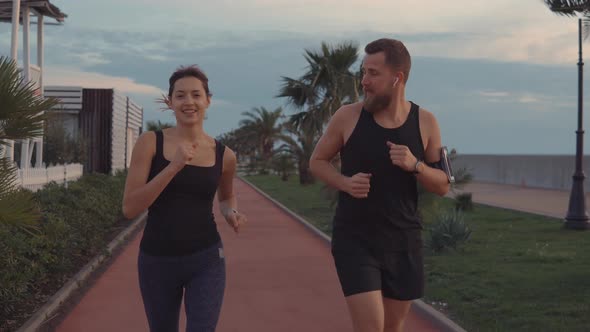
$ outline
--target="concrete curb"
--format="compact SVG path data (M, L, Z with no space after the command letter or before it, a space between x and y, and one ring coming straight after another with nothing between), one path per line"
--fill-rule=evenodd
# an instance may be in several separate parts
M442 332L467 332L467 331L431 306L421 300L414 300L412 306L419 314L431 322Z
M108 245L105 253L96 256L75 275L47 301L47 303L34 313L33 316L20 327L16 332L31 332L35 331L41 327L47 319L51 318L52 316L59 308L80 286L84 284L95 270L100 267L103 262L109 257L112 252L120 247L130 235L132 235L143 223L147 216L147 212L145 212L133 220L131 224L114 239Z
M421 300L414 300L412 306L419 314L432 323L442 332L467 332L467 331L428 304ZM330 244L331 238L322 232L310 223L274 199L250 182L241 176L237 177L286 213L288 214L301 223L315 234Z

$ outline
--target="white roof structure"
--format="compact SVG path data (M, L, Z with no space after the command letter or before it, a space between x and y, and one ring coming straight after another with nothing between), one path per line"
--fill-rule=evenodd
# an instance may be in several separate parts
M12 23L11 46L11 58L18 63L18 31L21 23L23 27L23 36L22 69L23 75L26 81L33 81L38 92L42 95L43 89L44 36L43 31L44 25L58 24L62 24L67 16L58 7L54 5L48 0L0 0L0 22L7 22ZM32 159L33 148L37 145L36 154L37 167L41 166L42 156L42 137L31 140L22 140L21 153L21 168L24 169L28 168ZM32 23L37 23L37 65L31 64L30 39L30 27ZM13 147L10 147L9 159L13 160L14 154ZM55 20L55 22L45 22L46 17ZM31 16L36 16L36 22L31 22Z
M33 10L38 14L47 17L55 19L57 22L62 23L67 16L56 6L52 4L47 0L36 0L32 1L26 0L20 0L20 7L22 8L27 7ZM0 0L0 22L12 22L13 12L13 6L14 0ZM22 24L22 17L20 21Z

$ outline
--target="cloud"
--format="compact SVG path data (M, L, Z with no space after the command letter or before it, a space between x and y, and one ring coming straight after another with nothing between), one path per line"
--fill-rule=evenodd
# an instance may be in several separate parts
M518 102L520 103L527 104L534 103L538 103L542 102L541 97L532 95L530 94L525 94L518 98Z
M68 67L50 66L45 68L44 79L44 85L51 85L81 86L85 88L113 88L126 93L131 93L159 96L164 92L160 88L151 85L139 83L128 77L123 77L111 76L99 73L84 71L78 68Z
M244 107L242 105L235 103L229 100L221 99L220 99L213 97L211 100L211 107L225 107L240 108Z
M74 29L70 27L62 27L58 30L47 30L46 35L46 56L58 64L69 65L73 63L85 67L107 64L122 56L133 57L137 63L145 60L153 62L169 62L177 60L179 52L190 52L194 54L201 54L208 51L222 52L224 49L233 51L241 47L248 47L260 42L265 42L269 40L268 35L263 33L258 34L222 31L211 34L196 35L189 38L179 31L171 32L162 31L156 32L96 29L84 27ZM283 39L284 35L271 37L270 39Z
M162 62L169 61L173 58L164 55L152 54L143 54L144 58L150 60Z
M568 107L572 105L571 101L571 97L561 95L561 96L550 95L531 92L517 92L495 91L478 91L476 94L484 98L485 102L492 103L519 104L532 107L537 111L543 111L547 112L552 111L561 111L564 107Z
M478 94L485 97L506 97L510 95L510 93L509 92L501 91L479 91Z
M77 2L56 0L53 2L69 15L63 27L50 27L45 31L65 34L58 44L75 52L97 52L105 55L102 51L131 53L148 60L163 62L174 58L175 47L199 49L226 46L243 45L262 38L269 38L269 34L290 38L295 34L329 38L351 35L356 31L376 31L382 36L411 39L412 35L422 34L425 38L410 41L412 55L527 62L543 64L559 64L574 63L576 58L577 26L575 19L553 15L542 1L525 1L503 0L488 1L456 0L449 2L437 0L339 0L222 0L206 2L192 2L185 0L170 0L164 3L158 0L112 0ZM3 24L0 28L0 37L5 40L3 32L10 30L10 24ZM102 31L94 36L85 36L85 30ZM104 18L108 16L108 28L105 28ZM107 61L91 57L89 61ZM454 38L439 38L446 34Z
M84 52L86 53L73 54L69 54L74 58L78 59L78 63L82 66L93 66L112 63L111 62L111 61L105 58L102 54L95 52Z

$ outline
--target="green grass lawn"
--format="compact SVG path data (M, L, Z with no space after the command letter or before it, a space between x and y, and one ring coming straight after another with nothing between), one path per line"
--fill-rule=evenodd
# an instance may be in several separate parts
M473 231L470 241L458 250L437 254L426 253L425 261L426 279L426 292L425 301L440 310L468 331L590 331L590 232L581 232L562 229L560 221L556 219L475 204L474 210L465 214L466 220ZM285 183L276 176L249 176L245 178L329 235L333 210L328 202L320 193L321 184L300 187L295 176ZM451 208L453 203L451 199L441 199L435 203L442 209ZM435 213L424 212L426 228Z

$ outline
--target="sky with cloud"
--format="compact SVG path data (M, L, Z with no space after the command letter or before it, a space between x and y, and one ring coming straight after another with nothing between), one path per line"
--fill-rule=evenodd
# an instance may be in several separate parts
M115 88L130 96L144 107L146 120L174 121L169 112L161 112L156 100L167 88L168 77L178 65L197 63L207 72L214 97L205 128L213 137L237 127L242 113L254 107L285 107L287 113L294 112L276 97L282 76L297 77L305 71L304 49L317 49L322 41L333 43L352 40L362 48L367 42L382 37L392 37L404 41L413 57L413 66L406 97L435 113L439 121L444 143L464 153L525 154L574 154L577 113L577 23L575 19L553 15L541 1L486 0L424 1L337 0L223 0L204 2L181 0L119 0L85 1L52 0L68 17L63 26L47 26L45 30L45 83L52 85ZM0 56L10 53L10 24L0 24Z

